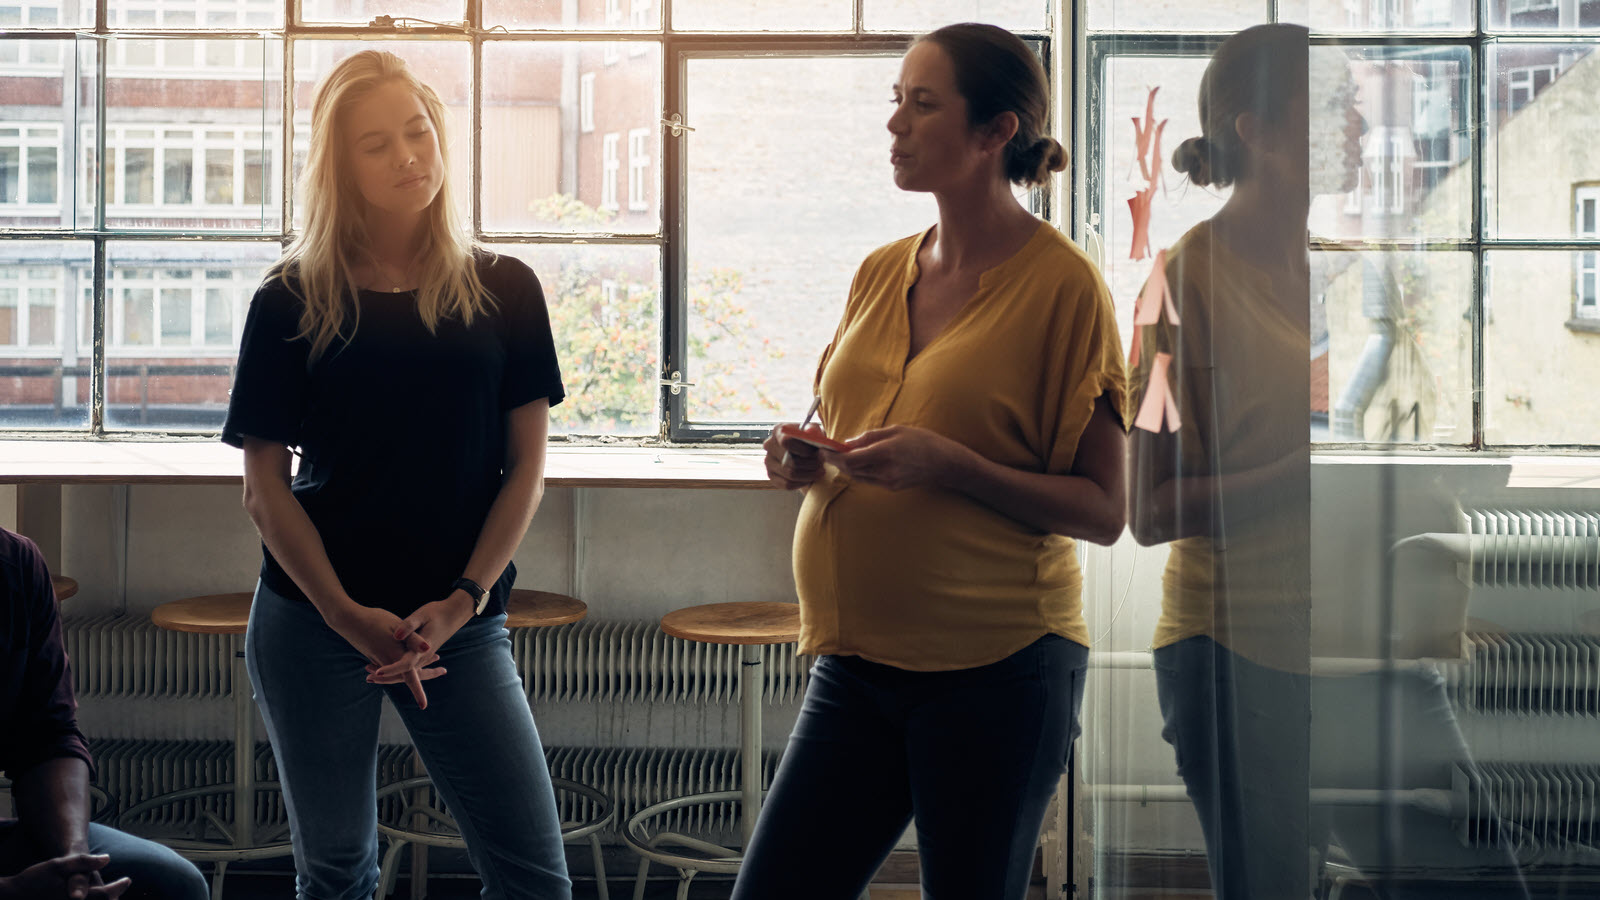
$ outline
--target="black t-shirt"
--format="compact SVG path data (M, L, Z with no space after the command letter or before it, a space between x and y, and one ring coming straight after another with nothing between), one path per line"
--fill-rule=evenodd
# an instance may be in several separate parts
M248 312L222 441L240 448L246 435L298 447L302 458L291 489L321 536L330 561L346 592L358 603L407 616L422 604L445 597L465 568L502 481L508 410L545 397L553 407L565 397L546 305L538 279L527 265L513 257L479 255L476 269L494 304L469 327L447 318L430 334L417 313L414 293L359 292L359 326L333 341L315 362L310 362L310 339L297 338L302 302L276 277L259 287ZM282 597L307 599L265 547L261 580ZM490 588L489 614L502 612L516 572L511 564Z

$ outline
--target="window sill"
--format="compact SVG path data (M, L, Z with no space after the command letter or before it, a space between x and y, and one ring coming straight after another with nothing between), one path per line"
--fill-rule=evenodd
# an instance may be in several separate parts
M1566 321L1565 324L1568 330L1576 332L1600 334L1600 318L1585 318L1575 317Z
M12 440L3 442L6 460L0 472L0 484L242 484L242 452L216 441L48 441ZM558 487L713 489L774 489L766 478L760 449L706 449L683 447L572 447L552 444L546 459L546 486Z

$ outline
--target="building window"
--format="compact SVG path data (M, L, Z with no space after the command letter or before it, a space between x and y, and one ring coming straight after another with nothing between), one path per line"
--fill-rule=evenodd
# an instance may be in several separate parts
M35 125L28 123L0 123L0 209L18 213L41 212L58 213L61 185L61 127L56 125Z
M605 0L605 25L608 30L620 30L623 23L623 17L622 0ZM621 59L620 46L618 42L606 42L603 51L603 61L608 66L616 63Z
M629 11L630 27L636 30L646 30L652 28L652 5L650 0L631 0ZM635 57L644 55L648 50L648 45L642 42L631 42L629 46L629 56Z
M1536 95L1551 83L1560 72L1557 64L1548 64L1507 69L1507 107L1509 112L1515 112L1531 103Z
M107 212L144 217L177 216L188 219L198 214L242 216L277 197L271 172L278 136L249 128L108 126L107 143ZM84 140L92 140L92 132L86 128Z
M1587 319L1600 319L1600 250L1583 250L1576 253L1575 294L1574 312L1577 317ZM1575 235L1580 238L1593 239L1600 238L1600 186L1579 188L1576 192Z
M1368 141L1367 169L1372 173L1371 207L1376 211L1393 215L1405 214L1407 207L1408 176L1415 154L1409 137L1398 128L1386 127Z
M651 128L631 129L628 134L628 192L629 210L644 211L649 210L649 200L647 183L650 170L650 150L649 143L652 132Z
M594 112L595 108L595 92L596 74L591 72L580 76L579 85L580 131L584 133L592 132L595 128Z
M601 209L614 210L618 208L618 174L620 167L619 150L620 136L617 132L603 135L602 145L601 197L599 205Z
M60 300L63 286L61 269L24 266L0 266L0 356L7 355L7 351L36 352L56 347L60 342Z

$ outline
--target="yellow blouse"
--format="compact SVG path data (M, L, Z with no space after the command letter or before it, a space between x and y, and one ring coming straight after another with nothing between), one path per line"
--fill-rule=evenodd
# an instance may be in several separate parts
M1072 469L1079 441L1100 395L1108 394L1119 412L1126 402L1125 370L1109 292L1088 258L1050 225L1043 223L1016 255L982 275L977 291L940 334L909 362L908 292L918 278L916 255L927 233L910 236L871 253L855 276L844 316L817 372L821 419L830 437L848 439L873 428L902 424L926 428L967 446L993 462L1027 471L1064 474ZM807 491L795 532L793 561L802 617L801 653L855 655L913 671L966 669L999 661L1049 632L1087 646L1080 596L1081 578L1071 538L1040 532L955 491L927 487L896 492L853 482L830 466Z
M1269 467L1277 475L1222 504L1212 533L1173 540L1163 580L1162 609L1152 644L1156 649L1202 634L1255 662L1283 670L1305 672L1309 663L1309 307L1306 284L1275 286L1269 275L1239 259L1203 223L1190 230L1168 251L1165 275L1182 324L1173 327L1164 316L1156 325L1142 326L1140 357L1131 379L1135 401L1142 404L1156 352L1172 354L1169 383L1180 413L1179 452L1184 476L1231 475Z

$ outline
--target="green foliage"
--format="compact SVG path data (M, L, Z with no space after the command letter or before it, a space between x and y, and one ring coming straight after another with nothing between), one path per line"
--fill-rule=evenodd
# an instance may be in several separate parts
M653 265L643 271L575 251L564 254L558 272L539 271L544 285L568 398L552 412L553 432L647 434L656 430L662 308ZM689 366L683 379L697 384L687 389L702 419L710 409L720 418L775 415L780 405L769 392L763 365L783 355L769 340L757 337L757 323L742 300L743 275L728 268L691 273L689 288ZM573 226L607 223L613 213L593 210L575 199L558 195L534 205L541 217ZM608 280L617 284L609 301L602 283Z

